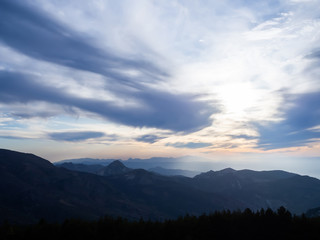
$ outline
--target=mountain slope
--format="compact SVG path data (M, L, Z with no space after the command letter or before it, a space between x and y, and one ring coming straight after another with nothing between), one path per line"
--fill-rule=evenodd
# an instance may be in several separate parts
M237 200L227 198L219 194L205 192L199 189L193 188L191 183L192 179L180 176L174 177L168 177L152 173L142 169L136 169L121 175L115 175L107 177L109 181L113 183L113 185L120 189L131 199L143 205L147 205L150 204L156 206L154 213L151 217L155 219L164 219L165 215L162 213L171 214L174 216L181 216L187 214L198 215L205 212L212 212L216 210L235 208L244 208Z
M318 208L309 209L306 213L306 216L309 217L320 217L320 207L316 207Z
M171 169L176 169L174 168L183 169L193 169L194 165L193 166L194 161L198 161L197 165L202 169L209 169L213 168L222 167L216 164L212 164L212 163L208 165L208 159L191 156L185 156L183 157L154 157L146 159L132 158L125 160L121 161L126 167L134 169L143 169L147 170L153 168L161 166L162 168ZM59 161L54 164L57 165L68 162L72 162L74 164L83 164L88 165L95 164L106 166L118 159L103 159L83 158L78 159L68 159Z
M186 170L178 169L168 169L157 166L157 167L152 168L148 169L148 171L153 172L166 176L180 176L193 177L199 174L201 172L195 171Z
M97 164L80 164L82 163L77 164L70 162L63 162L65 163L56 164L55 166L63 168L74 171L83 172L91 173L95 174L101 169L105 166Z
M214 194L207 195L201 191L185 185L177 180L153 174L143 170L135 170L120 175L104 176L72 171L54 166L48 161L33 155L0 149L0 189L1 193L0 198L0 222L6 219L13 222L24 223L36 222L41 218L45 218L50 221L60 221L71 217L75 218L96 219L104 215L120 216L132 219L138 219L142 217L149 219L172 218L185 213L201 214L205 210L220 210L223 206L231 207L224 198Z
M227 197L236 199L244 204L249 208L256 210L269 207L275 209L284 206L294 213L300 214L319 205L320 199L320 180L306 176L302 176L284 171L262 171L242 170L238 171L231 169L226 169L224 170L215 172L211 171L197 175L194 179L194 183L196 187L204 191L221 194Z
M73 172L60 168L55 167L48 161L31 154L21 153L0 149L0 190L3 194L0 195L0 221L6 219L21 222L33 222L42 217L52 220L62 220L68 217L79 217L91 219L97 218L103 214L119 214L113 209L120 208L124 200L119 191L112 187L105 178L90 174Z
M117 175L121 174L126 173L132 170L133 169L128 168L122 163L118 160L115 160L107 166L102 168L97 171L97 174L103 176L108 176Z
M233 210L249 208L255 210L268 207L276 209L282 205L295 214L299 214L313 208L319 207L320 197L320 180L282 171L264 171L260 172L248 170L237 171L232 169L225 169L217 172L211 171L200 174L193 178L178 176L165 176L140 169L129 169L120 162L114 162L105 168L104 176L81 172L72 171L55 166L48 161L34 155L0 149L0 222L6 220L22 223L36 222L41 218L45 218L50 221L60 221L71 217L75 218L96 219L104 215L120 216L132 219L138 219L142 217L146 219L157 219L174 218L188 213L196 215L217 210L228 209Z

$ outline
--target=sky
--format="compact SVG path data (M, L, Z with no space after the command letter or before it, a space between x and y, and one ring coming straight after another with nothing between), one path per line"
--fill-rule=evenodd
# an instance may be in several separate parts
M268 169L282 169L320 177L320 0L264 0L260 1L242 0L209 1L201 0L166 0L160 1L150 0L122 1L104 0L54 0L50 1L32 0L0 0L0 148L34 153L53 162L64 159L86 157L127 159L131 157L140 158L194 156L195 166L199 158L241 168Z

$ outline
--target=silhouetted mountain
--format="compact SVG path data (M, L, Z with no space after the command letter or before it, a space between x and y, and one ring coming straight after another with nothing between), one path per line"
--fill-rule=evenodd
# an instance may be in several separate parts
M138 214L129 215L134 211L138 212L135 205L116 189L110 185L106 178L90 174L70 171L65 169L56 167L48 161L31 154L21 153L2 149L0 152L0 190L2 194L0 196L0 222L6 219L10 221L23 222L31 222L38 221L41 217L51 220L57 220L61 221L67 217L77 217L91 219L95 219L104 214L117 215L127 215L132 218ZM140 206L141 211L146 211L144 206ZM127 210L123 210L124 203L127 207Z
M116 160L105 166L97 164L89 164L75 163L69 162L59 163L55 164L55 166L64 168L73 171L85 172L90 173L96 174L102 176L107 176L125 173L132 170L132 169L126 167L121 161L117 160Z
M227 168L219 171L214 171L210 170L210 171L199 174L200 175L195 176L195 179L209 179L225 177L234 177L243 181L254 182L266 182L280 179L284 179L295 176L299 176L296 174L287 172L279 170L269 171L264 171L242 170L238 170L238 171L231 168Z
M122 175L115 175L108 177L108 180L119 189L121 188L124 193L136 202L138 202L143 205L149 205L150 203L156 207L153 211L152 218L159 219L163 219L166 216L162 213L170 213L176 216L181 216L187 214L187 213L197 215L200 213L208 212L212 212L218 209L243 208L243 206L237 202L237 200L226 198L218 194L204 192L192 187L191 178L183 177L179 176L175 177L169 177L149 172L143 169L137 169L128 172Z
M56 164L55 166L64 168L69 170L83 172L98 174L96 173L101 169L105 167L103 165L93 164L75 164L71 162L64 162L66 163Z
M121 168L125 172L127 171L124 169L131 170L133 169L131 168L126 168L122 161L116 160L114 162L117 162L122 164L122 168L121 165L119 171L108 168L113 162L111 163L107 166L102 165L98 164L91 164L77 163L67 162L59 163L61 162L55 163L55 166L65 168L74 171L85 172L92 173L104 176L122 173ZM194 171L178 169L168 169L157 166L159 167L149 168L148 171L160 174L166 176L175 176L180 175L182 176L193 177L200 173L199 171Z
M306 211L311 206L315 207L319 205L320 197L320 180L306 176L302 176L284 171L262 171L242 170L238 171L231 169L223 169L225 170L215 172L211 171L199 175L194 178L194 185L201 190L221 194L227 197L236 199L241 202L249 208L256 210L262 208L268 208L276 209L282 206L284 206L294 213L300 214Z
M130 158L126 160L121 161L126 165L124 166L134 169L141 169L141 168L146 170L160 166L163 168L172 169L194 169L194 161L198 161L197 165L202 169L222 168L218 164L214 164L205 158L201 158L193 156L185 156L183 157L179 157L175 158L171 157L154 157L147 159L134 158ZM103 159L83 158L78 159L72 159L62 160L53 164L58 165L67 162L71 162L75 164L88 164L86 165L94 164L103 165L105 166L118 159Z
M320 207L316 207L318 208L309 209L306 213L306 216L309 217L320 217Z
M59 161L54 163L54 165L59 165L65 163L81 164L90 165L101 165L105 166L118 159L103 159L85 158L80 158L76 159L67 159Z
M174 179L150 173L144 170L135 170L119 175L114 175L109 177L73 171L62 168L56 167L48 161L31 154L22 153L1 149L0 154L0 206L0 222L6 219L10 221L24 223L35 222L42 218L52 221L61 221L67 218L77 218L96 219L104 215L120 216L132 219L138 219L142 217L149 219L173 218L188 212L196 214L200 214L205 211L212 211L237 205L233 199L229 204L228 200L215 194L207 194ZM122 166L116 162L110 166Z
M200 174L193 178L178 176L165 176L140 169L132 170L119 161L113 162L104 168L103 176L82 172L72 171L55 166L48 161L34 155L0 149L0 218L0 222L5 219L22 223L35 222L42 218L52 221L60 221L71 217L75 218L96 219L104 215L120 216L132 219L138 219L142 217L146 219L158 219L173 218L187 213L196 215L217 210L228 209L233 210L249 208L255 210L268 207L275 209L284 206L294 213L298 214L319 206L320 198L320 180L282 171L259 171L226 169L219 171L211 171Z
M122 163L118 160L114 161L107 166L102 168L97 171L97 174L103 176L108 176L117 175L121 174L126 173L132 170L133 169L128 168Z
M193 177L199 174L201 172L197 171L194 171L178 169L168 169L157 166L157 167L152 168L148 169L148 171L153 172L166 176L179 176Z

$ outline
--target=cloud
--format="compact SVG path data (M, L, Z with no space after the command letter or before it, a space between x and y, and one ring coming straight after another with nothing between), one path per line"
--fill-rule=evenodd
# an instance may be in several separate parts
M12 48L30 57L40 60L80 70L98 73L123 83L130 85L131 83L128 77L120 73L118 69L134 69L141 72L154 79L163 76L167 76L167 73L148 61L140 59L131 59L117 56L105 49L99 49L88 42L88 39L69 28L65 27L60 23L30 6L26 2L12 1L5 0L0 2L0 40Z
M154 143L164 138L165 137L161 137L156 135L150 134L145 134L147 135L143 135L139 137L135 138L135 140L142 142L150 143Z
M316 141L316 138L320 138L320 132L317 132L316 129L312 129L320 124L320 92L311 92L313 93L295 94L288 95L284 98L286 99L285 109L283 109L283 116L284 120L266 125L256 124L260 137L258 143L258 148L268 149L287 148L285 147L303 146L311 142Z
M0 135L0 138L8 139L21 140L29 139L31 138L24 137L12 136L4 135Z
M306 56L306 58L311 59L320 59L320 50L318 49L315 50L311 53Z
M239 139L252 140L257 139L257 136L252 136L244 134L240 134L238 135L229 135L233 138Z
M60 105L68 108L77 108L89 112L94 113L108 120L126 125L137 127L154 127L162 129L167 129L175 131L188 132L196 131L212 124L210 116L214 113L219 111L206 102L197 101L194 96L189 94L179 95L147 88L143 91L138 93L134 92L128 92L129 96L144 104L141 106L120 106L116 103L111 101L89 98L82 98L65 92L64 89L46 86L39 83L40 81L33 80L35 77L31 75L14 72L4 71L0 71L0 81L1 85L0 94L0 102L9 104L16 103L27 103L37 101L47 102Z
M69 131L67 132L62 132L48 133L49 138L50 138L57 141L62 141L75 142L84 141L89 139L98 138L105 136L106 135L102 132L86 131Z
M101 75L106 83L104 88L98 90L112 97L106 100L96 97L86 98L82 96L80 91L70 95L70 90L60 87L50 86L50 80L46 80L46 73L41 74L41 78L17 71L1 71L0 80L3 87L0 90L0 102L8 104L38 102L44 102L61 106L68 114L72 113L73 108L92 113L110 121L134 127L152 127L180 132L195 132L212 124L211 115L219 111L218 107L206 102L197 100L198 96L191 94L177 94L164 90L160 90L155 84L168 78L170 74L148 59L143 59L137 56L129 57L106 48L101 49L90 41L89 38L76 32L53 18L46 15L25 2L4 0L0 2L0 41L15 50L31 58L74 69L94 73ZM32 113L25 111L29 114L18 114L28 118L32 117ZM34 114L41 117L40 111ZM136 74L127 73L133 70Z
M167 143L166 146L171 146L177 148L186 148L195 149L208 147L213 145L211 143L199 142L186 142L188 143L182 142L177 142L175 143Z
M309 101L304 93L319 90L319 10L316 4L272 1L243 2L235 1L189 2L169 1L158 3L150 1L138 1L133 4L128 0L120 1L35 1L3 0L0 4L0 66L0 112L13 118L10 122L24 123L13 127L4 125L14 136L19 129L27 134L37 129L39 135L63 129L98 131L102 129L117 134L112 138L119 142L133 138L137 141L155 143L165 136L169 146L180 148L182 152L188 148L226 149L251 148L256 144L262 150L305 145L318 138L319 122L310 119L316 114L310 112L316 97ZM286 96L283 104L283 97L274 93L280 89L288 89L288 92L302 94ZM281 104L282 121L276 122ZM300 115L294 116L295 111L309 117L299 120ZM107 134L98 141L108 141ZM160 146L150 144L150 149ZM167 130L164 135L160 129ZM170 149L176 153L178 149Z
M312 50L311 53L306 55L305 58L311 62L307 68L306 68L304 73L308 76L308 75L311 76L312 79L317 79L319 78L320 56L320 52L319 48Z

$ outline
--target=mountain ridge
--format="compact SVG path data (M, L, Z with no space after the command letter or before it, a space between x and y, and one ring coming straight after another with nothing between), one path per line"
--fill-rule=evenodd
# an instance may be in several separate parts
M127 168L121 161L117 160L115 160L108 165L102 168L97 171L97 174L103 176L109 176L121 174L126 173L133 170L131 168Z
M174 218L188 213L195 215L226 209L233 210L249 208L253 210L258 210L262 208L270 208L275 209L284 206L295 214L300 214L308 210L319 207L320 197L320 180L313 178L283 171L263 171L224 169L219 171L209 171L198 175L192 178L180 176L165 176L142 169L129 169L122 162L116 161L103 168L116 170L115 174L107 174L101 177L97 174L73 171L56 166L46 160L35 155L0 149L0 191L5 194L0 195L0 221L7 219L11 221L34 222L43 217L53 221L60 221L68 217L91 219L97 219L106 214L112 216L121 216L130 219L161 219Z
M54 166L48 161L33 155L1 149L0 154L0 191L5 194L0 194L0 222L6 220L18 223L29 223L36 222L42 218L52 221L62 221L67 218L74 218L97 219L105 215L120 216L130 219L161 219L174 218L187 213L200 214L206 211L221 209L225 206L232 207L225 204L225 199L215 194L206 194L199 190L191 188L171 178L158 175L141 169L128 172L122 175L100 176L95 174L72 171Z
M75 164L85 164L89 165L94 164L106 166L112 162L116 160L120 161L130 168L137 169L141 168L147 170L151 168L161 167L168 169L186 169L193 170L193 161L197 159L198 163L204 165L202 169L207 169L207 164L209 160L205 158L194 157L190 156L184 156L182 157L154 157L145 159L135 158L128 158L127 160L113 159L101 159L87 158L71 159L61 160L53 163L57 166L66 163L71 162Z

